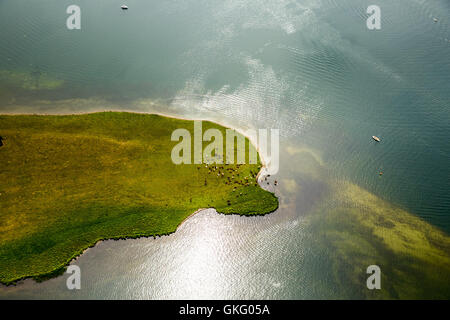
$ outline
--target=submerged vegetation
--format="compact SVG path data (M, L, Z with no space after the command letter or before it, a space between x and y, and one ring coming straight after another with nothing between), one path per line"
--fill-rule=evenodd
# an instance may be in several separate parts
M19 88L26 90L34 91L41 90L49 90L56 89L60 87L64 84L63 80L56 79L45 72L41 72L39 69L35 69L34 71L28 72L5 70L0 70L0 82L7 86L11 86Z
M292 160L299 164L297 170L303 173L309 183L323 186L323 191L308 215L308 228L312 241L309 245L322 254L324 263L330 266L330 273L327 278L338 290L335 295L325 292L326 297L349 299L447 299L450 295L450 237L444 232L424 221L415 215L384 200L351 182L331 179L319 169L324 167L319 155L311 150L303 149L292 155ZM366 270L369 265L378 265L381 270L381 290L368 290L366 286L367 275Z
M168 118L156 115L108 112L90 114L61 116L44 116L32 115L0 116L1 135L7 139L0 151L0 283L10 284L24 278L43 280L61 273L72 259L100 240L166 235L175 231L181 222L198 209L214 207L219 213L249 215L260 215L272 212L278 207L278 200L273 194L262 189L256 182L256 176L262 166L258 158L258 164L201 165L197 164L174 165L171 160L171 150L177 142L171 141L171 133L178 128L193 130L193 121ZM210 122L203 122L204 129L215 128L225 133L226 128Z
M450 238L446 234L415 216L386 202L372 194L351 183L345 183L337 185L335 196L331 197L322 204L328 210L319 210L323 213L315 216L312 222L319 242L328 252L332 267L334 279L343 290L342 295L352 298L391 299L447 299L450 294ZM365 268L375 264L381 268L382 282L382 290L368 290L363 286L368 276Z

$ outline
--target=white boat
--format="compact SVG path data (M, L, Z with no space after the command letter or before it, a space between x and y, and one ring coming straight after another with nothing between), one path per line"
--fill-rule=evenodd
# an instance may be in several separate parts
M381 141L380 138L379 138L376 136L372 136L372 137L375 141L380 142Z
M128 8L128 6L124 5L122 5L121 8L123 10L127 10Z
M435 21L433 22L438 22L438 19L436 18L432 19Z

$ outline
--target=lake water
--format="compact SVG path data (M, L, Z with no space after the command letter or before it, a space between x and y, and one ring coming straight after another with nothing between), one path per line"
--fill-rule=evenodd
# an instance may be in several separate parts
M82 269L82 290L68 291L63 276L38 284L27 279L15 287L0 287L0 298L111 298L115 299L216 298L288 299L315 298L362 298L364 283L341 281L336 272L348 263L364 275L366 266L349 260L321 242L321 223L310 222L335 209L350 205L340 195L340 190L349 185L360 194L373 196L379 201L419 217L448 235L450 231L450 143L450 2L446 0L424 1L418 0L376 1L381 9L381 30L371 31L366 26L366 8L375 1L337 0L280 0L276 1L248 0L127 1L128 11L119 10L123 0L44 0L38 1L0 0L0 113L67 113L106 110L123 110L160 113L194 119L209 119L234 128L279 128L281 134L279 185L274 191L280 198L280 210L263 217L223 216L208 209L188 219L175 234L162 238L101 242L74 261ZM81 7L81 30L68 30L66 8L73 3ZM402 294L393 288L389 296L398 298ZM385 261L384 253L377 251L373 256ZM363 232L357 228L349 228L347 234ZM383 141L377 145L371 138L373 134Z

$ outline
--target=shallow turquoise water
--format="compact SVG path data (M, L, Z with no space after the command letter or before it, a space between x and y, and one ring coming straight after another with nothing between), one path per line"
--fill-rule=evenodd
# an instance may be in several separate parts
M65 113L112 109L164 113L192 118L206 118L238 128L280 128L282 146L279 195L284 206L271 216L254 219L218 216L208 212L195 217L175 235L162 239L103 243L83 255L78 262L86 273L86 289L78 293L66 292L63 276L40 285L27 282L15 288L0 289L0 296L54 297L60 295L70 297L109 298L317 298L340 297L340 289L333 280L326 254L315 251L304 221L315 204L329 193L328 180L349 181L450 233L450 146L447 138L450 132L450 4L447 0L425 1L378 1L382 11L382 30L370 32L366 27L366 9L373 1L193 1L127 1L130 11L120 11L121 1L42 1L2 0L0 4L0 68L29 75L39 90L27 90L1 76L0 113L29 112ZM297 168L301 162L286 148L313 150L323 165L311 164L321 179ZM77 3L82 9L81 30L68 31L65 26L66 6ZM43 74L52 79L62 80L63 84L55 89L45 89ZM373 134L383 141L376 145L371 139ZM288 180L284 185L302 186L298 189L283 187L283 180ZM200 252L197 257L185 253L190 250Z

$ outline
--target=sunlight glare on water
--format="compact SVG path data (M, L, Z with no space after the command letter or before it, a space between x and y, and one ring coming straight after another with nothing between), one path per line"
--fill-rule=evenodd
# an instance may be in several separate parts
M335 245L348 243L334 233L348 226L338 218L335 227L326 217L338 209L356 205L342 190L366 190L380 206L385 201L416 216L448 233L450 229L449 129L450 117L450 2L446 0L428 1L410 0L378 1L382 11L382 30L371 32L366 27L366 10L372 1L341 0L226 1L128 1L129 11L122 12L118 0L78 1L82 11L82 30L70 31L65 28L65 10L72 1L43 0L38 3L24 0L2 0L0 6L0 113L75 113L108 110L155 112L192 119L207 119L242 130L249 128L278 128L281 136L279 186L275 191L280 198L280 208L270 215L252 218L218 215L211 208L190 218L174 234L160 238L101 242L73 262L81 267L83 274L83 289L77 292L67 291L65 275L39 284L27 280L14 287L0 287L0 298L29 298L198 299L239 299L359 298L364 297L358 284L337 278L338 270L350 273L359 266L358 258L321 242L323 237L336 235ZM372 135L381 136L381 144L373 144ZM364 232L353 226L342 233ZM372 209L358 204L361 214ZM41 74L37 87L31 76Z

